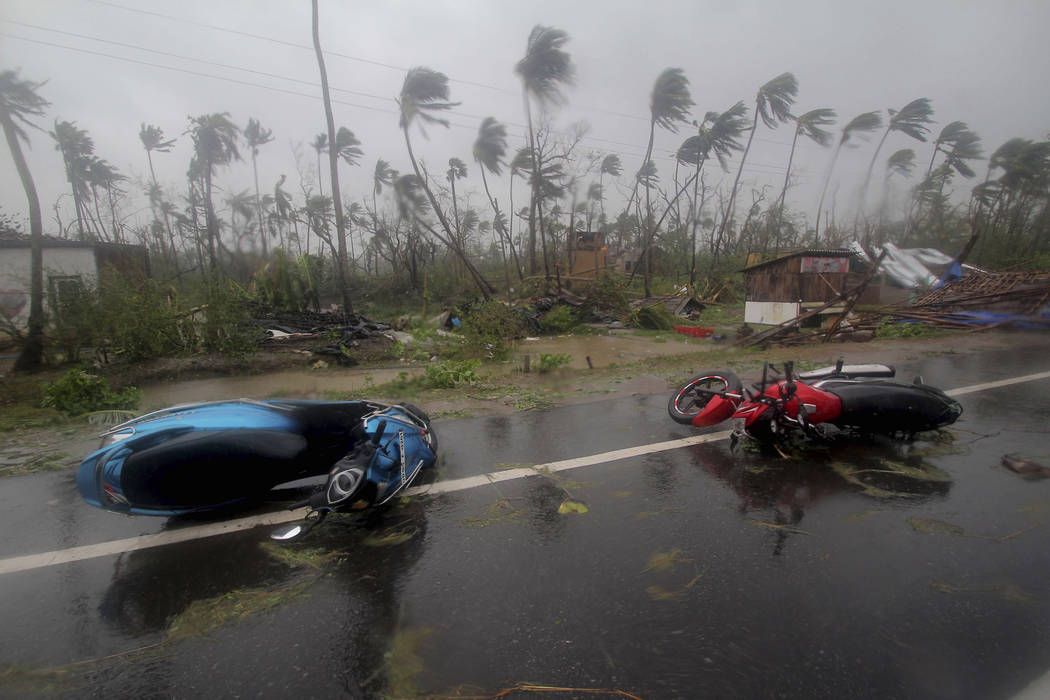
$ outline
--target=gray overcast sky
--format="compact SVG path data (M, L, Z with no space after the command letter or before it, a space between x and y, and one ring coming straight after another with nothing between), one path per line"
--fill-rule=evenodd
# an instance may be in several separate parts
M557 129L583 119L591 125L585 150L619 153L625 165L622 189L641 163L646 143L649 94L656 76L666 67L682 67L690 79L697 119L707 110L723 110L739 100L751 105L757 87L781 72L792 71L800 83L796 114L818 107L836 108L842 123L861 112L899 107L919 96L932 99L939 127L963 119L983 138L986 154L1012 136L1045 139L1050 128L1050 54L1044 36L1050 21L1050 4L1044 0L889 0L877 3L837 0L709 2L668 0L581 2L549 0L451 0L360 2L320 1L321 27L337 124L351 128L366 151L360 167L341 169L345 196L359 200L370 193L370 173L378 156L404 172L410 170L393 102L408 67L424 64L451 76L453 99L462 103L452 115L453 128L429 128L429 141L415 133L414 144L433 172L443 173L449 156L469 162L469 186L480 192L481 183L469 154L480 118L490 115L509 125L514 147L523 145L524 123L520 86L513 72L533 25L540 23L567 30L578 77L565 106L552 115ZM301 165L315 169L314 151L306 144L324 128L317 67L311 46L309 1L243 0L5 0L0 7L0 62L30 80L49 82L39 91L52 105L40 126L50 130L54 119L73 120L94 138L97 153L135 180L147 175L146 159L137 135L142 122L159 125L169 137L181 136L189 115L226 111L241 128L254 116L277 137L259 153L260 187L268 193L281 173L289 175L289 190L299 192L294 149L302 148ZM28 158L40 192L47 233L55 233L52 204L67 189L60 157L46 133L34 132ZM774 184L769 199L776 196L785 169L791 137L790 126L771 131L760 125L744 179ZM796 154L796 181L788 200L812 217L831 151L805 142ZM181 137L174 152L154 155L158 177L170 192L182 192L190 151L189 137ZM875 141L843 154L836 169L840 201L855 192L875 146ZM0 207L21 219L28 208L7 150L0 158ZM219 173L217 184L228 192L252 187L250 159ZM689 133L658 132L656 150L665 183L674 163L667 157ZM914 147L924 171L932 146L893 134L879 160L900 148ZM144 196L139 202L141 222L149 218ZM66 197L64 220L69 221L73 207Z

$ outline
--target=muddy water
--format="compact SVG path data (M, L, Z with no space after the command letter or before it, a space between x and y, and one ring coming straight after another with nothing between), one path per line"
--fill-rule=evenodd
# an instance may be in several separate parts
M355 370L288 370L253 376L236 376L183 381L144 386L142 407L147 410L184 403L237 398L267 398L284 397L324 399L327 391L350 391L395 380L402 371L412 376L422 373L422 369L418 367L404 368Z
M572 362L566 366L580 369L588 367L587 360L589 356L593 367L597 368L623 364L644 359L684 353L711 348L711 340L702 341L682 336L673 336L668 340L614 333L606 336L566 336L520 341L512 354L519 359L528 353L533 364L537 363L540 354L566 354L572 356Z
M286 397L324 399L325 392L358 390L392 381L403 371L413 377L423 372L421 367L383 369L317 370L293 369L253 376L222 377L164 383L143 387L144 397L141 407L146 410L184 403L235 398L263 398ZM571 368L588 368L588 358L595 369L649 358L684 353L710 345L710 341L700 341L683 336L665 341L614 333L606 336L585 335L520 340L508 362L483 366L478 373L505 376L521 371L525 355L529 356L533 367L538 366L540 354L563 354L572 356Z

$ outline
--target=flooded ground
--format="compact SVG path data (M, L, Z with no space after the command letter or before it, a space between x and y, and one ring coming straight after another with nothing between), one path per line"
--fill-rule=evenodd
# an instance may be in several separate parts
M424 371L419 367L401 367L388 369L316 369L298 369L282 370L259 375L220 377L148 384L143 386L142 409L147 410L185 403L236 398L252 398L259 399L285 397L324 399L326 392L343 392L360 390L397 379L399 375L416 376Z
M258 375L227 376L143 384L143 409L148 410L182 403L233 398L261 398L288 397L323 399L327 392L343 392L363 390L398 379L402 375L416 377L424 371L422 366L401 366L392 368L350 369L327 367L318 369L300 368L273 371ZM607 335L579 335L526 339L519 342L507 362L483 364L478 373L496 378L513 376L522 372L527 354L534 372L542 354L570 356L572 360L561 366L571 369L605 368L620 366L646 359L684 353L711 346L710 341L703 342L684 337L660 338L637 337L626 332Z

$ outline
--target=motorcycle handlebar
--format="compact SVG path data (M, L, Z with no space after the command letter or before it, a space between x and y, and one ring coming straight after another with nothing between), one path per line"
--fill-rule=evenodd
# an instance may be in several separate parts
M374 446L378 446L384 434L387 424L387 420L380 420L377 425L376 432L372 439L372 443Z

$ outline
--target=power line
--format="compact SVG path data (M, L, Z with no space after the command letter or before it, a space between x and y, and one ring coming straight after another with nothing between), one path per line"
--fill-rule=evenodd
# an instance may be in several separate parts
M0 36L37 44L149 67L251 87L316 100L318 95L300 92L283 88L177 67L67 45L0 32ZM781 174L786 170L782 165L748 162L744 170L761 175ZM278 79L288 80L318 88L319 84L260 71L222 64L213 64L236 70L241 70ZM378 107L340 100L331 100L335 104L395 115L401 114L398 110ZM585 136L580 139L611 144L623 147L641 149L636 145L593 136ZM643 153L629 153L604 147L603 152L639 159ZM476 126L450 121L450 126L474 131ZM148 51L142 47L107 40L95 39L103 42ZM157 52L172 57L194 59L167 52ZM655 156L665 160L674 160L675 155ZM459 115L481 120L479 116L452 112ZM339 88L330 88L338 91L369 95ZM526 134L513 134L521 140L526 140ZM513 122L505 122L510 125L525 128ZM99 3L103 0L91 0Z
M313 52L313 46L221 26L157 12L128 6L106 0L86 0L89 2L127 11L133 12L199 27ZM409 68L324 49L325 54L332 56L398 71L406 72ZM620 112L598 107L574 104L575 108L649 123L650 117ZM473 81L449 77L450 82L478 87L511 95L520 96L518 92L501 87ZM789 143L756 136L753 140L788 147ZM802 142L799 146L808 149L821 147ZM524 129L524 125L515 124ZM366 93L352 93L366 95Z

